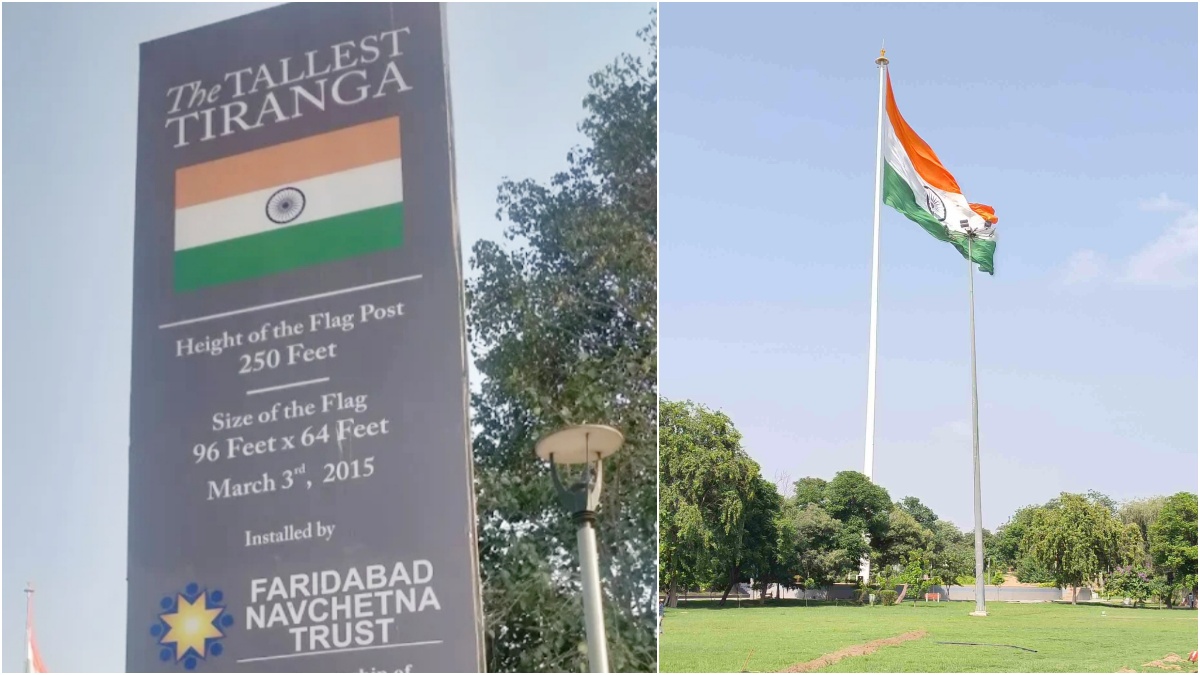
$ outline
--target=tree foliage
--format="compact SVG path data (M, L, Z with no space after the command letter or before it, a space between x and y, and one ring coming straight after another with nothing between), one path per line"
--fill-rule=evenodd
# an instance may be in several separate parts
M807 590L853 580L862 558L870 555L873 575L866 587L877 589L908 584L908 593L917 599L931 584L975 584L975 535L941 519L915 496L892 503L886 489L854 471L839 472L830 480L807 476L792 483L790 498L774 484L763 479L728 418L691 403L662 401L662 507L661 584L664 589L687 586L727 590L736 582L753 581L754 591L763 592L772 584ZM999 586L1012 571L1020 582L1079 587L1088 584L1105 594L1129 594L1136 599L1174 596L1196 584L1196 495L1188 493L1118 505L1105 494L1091 490L1084 495L1064 493L1039 506L1021 507L994 533L983 530L985 582ZM1153 573L1146 568L1152 548L1155 565ZM785 476L776 482L786 488L789 482Z
M795 504L802 507L810 504L814 504L820 506L825 504L825 493L828 482L822 479L814 477L805 477L795 482L793 500Z
M1142 604L1155 594L1155 585L1151 573L1139 566L1130 565L1118 569L1106 580L1104 591L1105 598L1128 598L1135 604Z
M949 584L962 575L973 574L974 566L973 539L951 523L938 519L930 527L931 538L929 559L931 574Z
M566 424L596 422L616 426L627 438L623 450L607 462L597 528L611 668L618 671L653 671L656 667L654 592L656 528L656 345L657 215L656 210L657 64L654 20L642 33L650 52L647 60L626 55L591 77L581 129L589 144L567 154L568 167L549 182L507 181L500 186L498 217L506 221L505 242L479 241L470 260L477 274L467 286L470 340L483 381L473 396L481 569L484 587L488 670L533 672L583 670L587 662L576 554L575 528L559 506L545 464L535 459L532 448L540 435Z
M1124 524L1134 524L1139 530L1142 547L1142 564L1148 569L1152 564L1149 552L1149 528L1157 518L1166 500L1167 497L1158 496L1149 498L1126 501L1118 508L1118 515Z
M1070 586L1076 589L1105 572L1109 572L1133 560L1136 554L1133 531L1125 528L1108 504L1077 494L1063 493L1053 505L1040 508L1034 512L1022 545L1052 576L1060 587ZM1076 602L1076 592L1072 593L1072 602Z
M1042 507L1034 506L1027 506L1017 510L1012 517L996 531L993 545L991 549L993 564L1004 568L1013 570L1020 583L1043 583L1053 581L1053 575L1027 551L1023 543L1028 532L1035 512Z
M910 496L906 496L896 505L902 510L912 517L923 527L928 529L932 527L935 522L938 521L938 517L932 509L920 502L918 498Z
M660 585L670 594L669 600L673 605L675 592L680 588L702 583L707 584L736 567L742 553L748 505L760 480L759 468L741 446L741 436L727 415L687 402L675 402L662 398L659 434L659 465L662 532L659 545Z
M777 582L784 583L788 581L786 574L781 568L781 560L778 552L783 501L774 483L756 475L751 495L746 508L745 533L740 553L733 563L740 580L753 579L758 589L764 593L769 585Z
M826 487L824 507L831 516L859 532L867 532L873 540L884 540L888 532L892 502L885 488L874 483L863 474L855 471L839 471Z
M1176 590L1181 588L1194 589L1196 585L1197 569L1197 494L1180 492L1166 499L1158 516L1149 528L1149 551L1156 569L1162 574L1166 587L1165 597L1168 605L1172 604Z
M794 547L789 553L791 567L807 586L822 586L842 580L857 567L866 545L860 536L844 537L844 524L830 516L826 511L816 504L809 503L802 506L796 506L792 511L792 522L795 529Z
M886 536L878 541L872 541L875 552L873 564L879 566L906 565L912 553L918 553L924 560L926 551L931 547L933 540L932 532L924 526L906 510L896 506L889 514L889 524Z

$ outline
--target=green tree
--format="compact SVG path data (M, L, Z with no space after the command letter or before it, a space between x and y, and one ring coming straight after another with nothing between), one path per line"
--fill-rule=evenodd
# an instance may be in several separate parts
M911 594L915 603L919 600L932 584L932 577L929 573L931 568L928 551L912 550L906 554L904 566L896 581L907 586L904 593Z
M1031 555L1025 555L1019 559L1016 566L1013 571L1019 583L1040 584L1050 583L1054 581L1054 575Z
M882 541L887 536L892 503L886 489L870 481L864 474L853 471L844 471L836 474L825 490L825 510L836 519L859 532L867 532L873 541Z
M876 552L874 556L873 565L881 568L907 564L912 552L923 552L932 546L933 534L906 510L898 506L889 513L889 524L886 536L879 540L871 543Z
M1195 589L1197 570L1197 494L1181 492L1167 498L1157 518L1149 527L1150 554L1156 569L1165 581L1167 606L1171 607L1177 588Z
M794 546L791 550L791 568L802 581L804 589L828 585L844 579L851 571L857 569L860 559L867 549L861 535L853 532L846 536L845 525L831 516L818 505L809 503L801 507L797 506L790 512L795 534Z
M1135 525L1141 538L1142 567L1150 568L1153 564L1150 555L1150 528L1166 501L1166 497L1149 497L1144 500L1131 500L1122 504L1117 510L1117 514L1126 525Z
M1076 604L1078 587L1132 560L1136 555L1128 538L1129 532L1106 504L1075 494L1063 493L1055 504L1035 510L1022 545L1038 562L1049 570L1060 587L1068 585L1072 587L1072 604Z
M589 144L568 153L566 170L544 185L528 180L500 185L498 217L506 220L505 244L483 240L474 246L471 262L477 274L467 285L470 340L483 381L472 397L480 559L486 619L488 671L554 672L583 670L587 662L573 524L560 509L546 466L532 455L533 443L544 433L568 423L603 422L619 428L627 437L623 450L607 463L597 526L611 667L619 671L653 671L656 667L655 613L656 483L656 340L657 218L656 207L657 52L654 20L645 31L649 60L623 56L591 78L580 127Z
M678 590L699 583L711 583L721 574L729 585L737 580L748 506L759 478L759 467L741 447L741 436L727 416L690 402L674 402L662 398L659 434L659 486L661 505L661 534L659 542L660 583L668 593L668 605L675 606Z
M998 528L992 545L987 549L995 565L1013 570L1021 583L1042 583L1052 581L1054 576L1036 561L1022 545L1035 513L1041 507L1027 506L1020 509L1004 524Z
M1112 498L1105 494L1094 490L1088 490L1085 496L1094 503L1102 506L1114 515L1118 515L1119 509L1117 504Z
M947 585L955 584L958 578L972 576L974 568L974 559L972 551L969 547L957 545L938 553L931 554L931 567L934 576L945 581Z
M1145 600L1154 595L1155 591L1152 576L1146 569L1139 566L1126 566L1115 571L1106 582L1104 589L1104 596L1110 598L1129 598L1136 604L1144 604Z
M938 520L933 523L930 551L930 564L932 575L943 580L948 585L953 584L959 577L972 575L974 571L974 558L973 535L967 535L949 522Z
M765 594L771 584L788 581L787 577L781 572L778 551L780 535L780 518L784 501L773 483L757 476L754 481L754 487L746 507L745 531L742 548L735 564L742 579L753 579L758 590L763 594L759 598L765 601Z
M906 496L896 505L911 516L923 527L927 529L932 528L934 522L938 521L938 517L934 511L919 501L918 497Z
M1118 515L1125 524L1135 524L1148 551L1149 541L1149 528L1157 518L1166 502L1167 497L1159 496L1127 501L1118 508Z
M861 546L862 555L876 554L883 550L888 533L892 503L886 489L870 481L864 474L853 471L844 471L836 474L825 488L823 507L828 514L843 524L843 529L838 547L849 552Z
M810 504L823 505L825 500L825 492L829 482L822 479L814 477L805 477L795 482L793 500L795 504L801 507Z

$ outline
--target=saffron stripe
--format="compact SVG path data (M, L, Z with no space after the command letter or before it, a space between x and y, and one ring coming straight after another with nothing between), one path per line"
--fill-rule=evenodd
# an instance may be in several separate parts
M401 158L399 117L392 117L309 137L178 169L176 173L175 208L179 209L291 182L303 180L358 167Z
M888 118L895 135L900 142L917 172L925 182L934 187L949 192L963 194L955 179L945 167L932 149L907 123L899 112L894 96L889 72L887 76L887 90L886 105Z

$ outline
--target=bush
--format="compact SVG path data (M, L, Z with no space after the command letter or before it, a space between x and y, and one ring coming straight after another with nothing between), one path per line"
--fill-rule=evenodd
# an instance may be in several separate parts
M1136 604L1144 604L1146 599L1155 595L1156 588L1153 579L1148 571L1139 567L1128 566L1115 571L1107 581L1104 590L1104 595L1109 598L1129 598Z
M1029 556L1024 556L1017 561L1015 572L1018 582L1023 583L1027 583L1044 584L1049 583L1054 587L1052 573L1041 566Z
M880 602L880 596L881 592L879 588L874 586L865 586L854 591L853 599L855 603L866 605L870 604L870 595L874 594L876 603Z
M884 588L893 588L903 583L902 575L895 574L891 569L881 571L874 586L877 590Z
M878 597L883 605L895 605L898 594L895 590L887 589L879 592Z

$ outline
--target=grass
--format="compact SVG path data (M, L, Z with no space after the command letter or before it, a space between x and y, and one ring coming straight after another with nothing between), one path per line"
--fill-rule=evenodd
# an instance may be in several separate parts
M919 629L929 632L926 637L859 656L852 656L818 670L822 672L1114 672L1124 669L1140 672L1168 672L1142 665L1174 652L1183 658L1178 672L1196 672L1196 665L1185 660L1197 646L1197 611L1058 604L1028 604L988 603L989 617L969 617L975 603L951 602L868 607L814 603L806 608L802 601L781 600L761 605L746 603L718 608L716 601L680 603L680 608L666 610L660 642L660 671L667 672L773 672L849 647ZM1027 647L1037 654L1005 647L946 645L938 641L994 643Z

